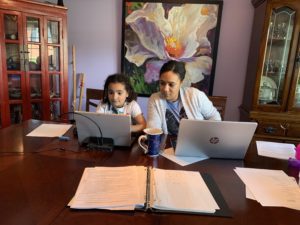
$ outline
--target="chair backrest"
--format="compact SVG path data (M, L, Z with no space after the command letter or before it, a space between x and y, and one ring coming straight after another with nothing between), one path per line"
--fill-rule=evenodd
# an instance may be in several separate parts
M224 120L226 105L227 100L227 96L209 96L207 97L211 100L213 104L219 112L221 116L222 120Z
M98 101L102 99L103 99L104 91L99 89L86 88L86 111L90 111L90 106L97 107L98 104L92 101L94 100L98 100Z
M98 100L98 101L103 99L104 91L99 89L86 88L86 111L87 111L91 110L89 108L90 106L97 107L98 104L92 101L94 100ZM222 120L224 120L226 106L227 98L226 96L208 96L208 97L212 102L219 112L221 116Z

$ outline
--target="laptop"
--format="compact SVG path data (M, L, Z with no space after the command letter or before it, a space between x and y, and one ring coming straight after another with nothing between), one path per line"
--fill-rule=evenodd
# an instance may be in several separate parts
M102 138L113 138L113 145L118 146L131 146L132 142L131 135L131 119L130 115L124 115L108 114L91 112L79 111L75 111L74 118L76 122L77 131L78 135L78 140L81 145L87 138L92 137L101 137L101 130L102 132Z
M180 123L175 152L175 156L184 156L208 158L237 159L244 159L248 148L257 126L257 122L244 122L222 121L200 120L182 119Z

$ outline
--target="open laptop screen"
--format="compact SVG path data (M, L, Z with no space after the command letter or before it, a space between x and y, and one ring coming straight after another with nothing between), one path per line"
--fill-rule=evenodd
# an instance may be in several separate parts
M114 145L121 146L131 146L131 119L130 115L125 115L107 114L91 112L77 111L74 115L74 119L75 118L78 136L78 140L80 144L88 137L100 137L101 135L99 129L100 128L102 132L103 137L110 138L114 139Z
M177 142L176 144L175 155L182 156L194 156L214 158L242 159L244 158L257 126L257 123L253 122L222 121L200 120L194 120L182 119L180 123Z

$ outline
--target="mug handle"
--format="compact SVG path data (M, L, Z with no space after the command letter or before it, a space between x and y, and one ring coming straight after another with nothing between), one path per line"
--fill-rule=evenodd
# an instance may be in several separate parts
M138 143L140 147L144 150L144 154L147 154L148 152L148 146L144 143L147 139L147 136L145 135L141 135L138 139Z

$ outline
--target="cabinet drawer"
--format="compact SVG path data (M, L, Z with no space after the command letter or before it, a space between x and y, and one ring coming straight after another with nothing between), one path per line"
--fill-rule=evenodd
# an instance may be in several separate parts
M274 136L285 136L285 134L284 130L279 123L273 122L259 122L258 127L256 131L257 134L271 135Z
M290 137L300 138L300 124L296 124L298 123L294 124L290 124L290 125L287 130L287 136Z

